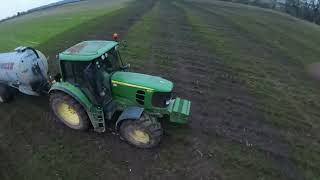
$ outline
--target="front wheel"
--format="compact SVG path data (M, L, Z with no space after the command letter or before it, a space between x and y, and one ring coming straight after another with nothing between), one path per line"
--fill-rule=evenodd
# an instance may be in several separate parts
M159 144L163 134L163 130L160 123L153 117L148 115L144 113L139 120L127 120L123 122L120 126L120 133L121 137L129 143L139 148L152 148L158 145Z
M60 92L53 92L50 96L50 104L52 109L54 113L59 119L60 121L69 127L76 130L85 130L89 129L90 125L89 122L89 118L85 110L80 103L70 96L64 93Z

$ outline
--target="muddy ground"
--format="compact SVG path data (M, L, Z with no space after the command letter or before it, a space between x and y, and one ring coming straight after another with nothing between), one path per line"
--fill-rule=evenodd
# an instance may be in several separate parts
M219 28L229 32L244 42L244 46L259 53L259 49L249 40L222 18L215 15L206 10L206 5L183 1L174 2L167 0L160 1L142 0L131 4L128 8L122 9L110 15L97 18L95 22L82 25L83 29L75 28L57 37L38 47L50 57L50 67L55 71L54 56L59 52L81 40L96 39L110 39L112 32L118 32L123 39L128 41L128 49L124 51L125 58L133 65L133 70L154 75L162 76L175 82L175 95L192 100L192 111L189 124L185 126L180 126L164 123L165 135L161 144L158 148L150 150L137 149L121 141L118 136L111 132L103 134L77 132L69 129L54 120L48 106L48 97L31 97L18 94L10 104L1 105L0 142L0 179L138 179L267 179L305 179L305 172L290 155L291 151L290 146L276 127L267 123L265 112L258 108L260 103L249 88L245 80L211 48L210 44L204 42L201 35L190 22L185 11L189 8L211 28ZM139 32L138 22L150 29L147 34ZM144 48L148 49L141 54L138 50Z

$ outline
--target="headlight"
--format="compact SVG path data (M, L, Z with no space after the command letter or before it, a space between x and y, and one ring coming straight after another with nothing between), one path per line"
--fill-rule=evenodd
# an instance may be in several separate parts
M170 99L171 100L167 100L166 103L167 106L170 105L170 104L172 100Z
M101 57L102 61L103 60L106 58L103 54Z

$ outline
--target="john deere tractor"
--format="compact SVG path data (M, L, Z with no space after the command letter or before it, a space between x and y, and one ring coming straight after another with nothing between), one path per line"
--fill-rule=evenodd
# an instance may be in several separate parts
M163 130L158 118L166 117L171 122L176 123L185 124L189 115L191 102L184 99L172 97L173 83L160 77L131 72L128 72L129 65L125 65L122 60L119 51L119 44L115 41L85 41L74 46L59 54L59 64L60 72L53 83L49 92L50 96L50 104L52 109L55 114L64 124L73 129L78 130L86 130L92 127L97 132L105 132L106 126L112 119L116 119L115 129L125 141L139 148L151 148L159 144L163 134Z

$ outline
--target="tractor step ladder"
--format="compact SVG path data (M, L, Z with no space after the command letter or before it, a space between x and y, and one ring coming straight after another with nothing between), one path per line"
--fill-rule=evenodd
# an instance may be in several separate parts
M94 128L94 130L97 132L105 132L105 122L103 108L99 106L93 106L91 109L91 113L93 117L92 116L93 122L92 121Z

